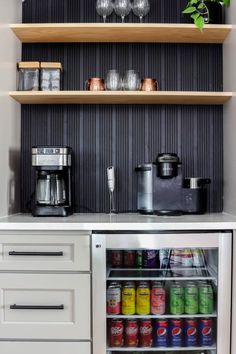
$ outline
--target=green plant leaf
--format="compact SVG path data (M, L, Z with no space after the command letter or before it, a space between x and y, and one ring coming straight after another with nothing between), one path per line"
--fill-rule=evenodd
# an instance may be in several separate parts
M230 0L224 0L224 5L227 7L231 6L230 5Z
M204 3L200 3L197 8L200 9L206 8L206 5Z
M196 8L194 7L190 7L186 8L183 12L182 10L182 13L187 14L188 14L192 13L196 11Z
M190 16L193 20L194 18L194 22L200 15L199 13L195 13Z
M196 4L200 1L198 0L191 0L190 3L192 5ZM226 1L228 0L224 0Z
M204 26L204 18L201 16L199 16L194 22L197 27L202 31L202 30Z

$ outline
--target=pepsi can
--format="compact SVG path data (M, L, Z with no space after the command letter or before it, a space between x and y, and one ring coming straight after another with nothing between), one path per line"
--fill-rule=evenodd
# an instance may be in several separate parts
M213 320L210 318L201 318L199 324L199 345L202 346L212 346L213 344Z
M170 324L170 346L173 347L182 347L183 345L183 323L182 319L171 319Z
M186 319L185 322L184 331L184 335L185 347L193 347L198 345L197 340L197 320L195 319Z
M165 319L156 319L154 325L154 347L168 347L168 321Z

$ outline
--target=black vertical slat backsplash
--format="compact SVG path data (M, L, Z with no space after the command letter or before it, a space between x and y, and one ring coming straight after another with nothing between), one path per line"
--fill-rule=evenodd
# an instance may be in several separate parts
M184 175L209 177L213 181L209 188L208 211L215 212L222 211L223 189L223 110L221 106L114 105L22 105L22 211L27 212L27 204L34 189L34 172L31 166L31 146L44 144L67 145L71 146L74 152L73 175L73 185L77 212L103 212L108 210L108 193L106 181L106 167L112 164L116 167L116 203L118 211L131 211L136 209L136 201L137 183L134 168L139 163L153 161L157 153L166 151L178 153L183 163ZM59 61L63 63L64 69L62 87L66 90L80 90L85 88L86 78L97 76L104 77L108 69L117 68L123 75L126 69L137 69L142 77L157 77L162 90L181 90L222 91L223 86L222 69L222 45L162 44L93 44L23 44L22 60ZM95 10L96 0L26 0L23 5L23 22L97 22L101 20ZM180 13L187 0L151 0L151 13L145 18L145 22L187 22ZM139 22L135 16L130 15L126 21ZM113 15L107 21L119 22L117 16Z

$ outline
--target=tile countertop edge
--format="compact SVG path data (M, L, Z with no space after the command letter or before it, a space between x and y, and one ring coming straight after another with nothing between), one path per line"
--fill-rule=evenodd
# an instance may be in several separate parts
M232 230L236 229L236 217L232 215L223 213L216 214L210 214L195 216L191 215L174 217L162 217L144 216L137 214L122 214L111 216L104 214L76 214L67 218L34 218L30 215L24 214L20 214L12 216L0 218L0 231L12 231L17 230L22 231L26 230L39 231L88 231L126 231L180 231L188 230L190 231L199 230Z

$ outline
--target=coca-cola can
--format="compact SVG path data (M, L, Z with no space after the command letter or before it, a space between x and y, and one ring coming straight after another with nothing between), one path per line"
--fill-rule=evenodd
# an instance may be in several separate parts
M132 250L126 250L128 251L124 251L123 258L123 264L125 268L134 268L135 266L135 260L136 252Z
M153 328L152 327L152 323L150 319L143 319L142 321L141 319L139 330L139 341L140 347L151 347L152 345L152 332Z
M123 265L123 251L121 250L112 250L111 255L112 263L112 267L119 268L121 268Z
M110 331L110 335L109 339L110 347L122 347L124 343L124 325L123 320L121 320L113 319L111 322Z
M127 319L125 325L125 345L128 347L137 347L138 345L138 321L134 319Z

